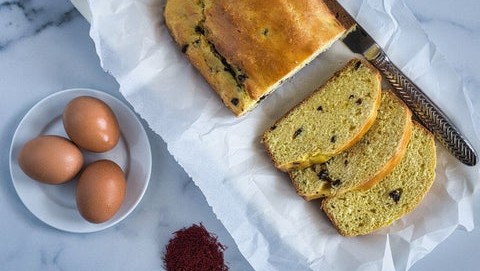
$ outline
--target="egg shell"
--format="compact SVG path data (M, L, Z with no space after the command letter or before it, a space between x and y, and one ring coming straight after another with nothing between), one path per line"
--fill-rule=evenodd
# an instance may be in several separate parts
M50 184L62 184L74 178L81 169L84 161L83 156L78 147L74 145L71 141L63 137L54 135L44 135L35 138L25 143L19 153L18 160L20 167L29 177L40 182Z
M94 223L102 223L107 221L114 216L121 206L124 200L126 191L126 183L125 176L121 168L115 163L109 160L98 160L88 165L80 175L76 188L76 199L77 207L81 215L88 221Z
M98 153L108 151L115 147L119 140L120 136L120 131L118 121L113 111L106 103L99 99L88 96L81 96L73 99L67 104L64 110L62 118L64 127L67 134L74 143L83 148L89 151Z

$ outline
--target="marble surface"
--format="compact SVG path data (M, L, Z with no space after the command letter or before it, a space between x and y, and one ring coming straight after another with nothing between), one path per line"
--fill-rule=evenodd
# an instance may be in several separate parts
M144 122L152 148L154 165L148 190L136 210L128 217L116 226L100 232L88 234L76 234L59 231L41 222L24 207L16 193L11 181L8 165L10 143L16 127L28 109L45 96L63 89L78 87L84 87L102 90L124 100L118 92L118 85L110 75L101 69L94 45L89 36L89 24L68 1L38 0L27 1L0 1L0 116L2 120L0 124L0 270L163 270L162 257L165 246L174 231L192 224L202 222L208 230L218 235L219 241L228 247L225 253L226 260L231 270L252 270L248 263L239 252L232 238L215 216L201 192L168 152L162 139L150 130ZM477 48L480 44L480 21L476 13L480 8L480 2L473 0L459 0L454 7L450 1L422 1L406 0L407 4L437 47L471 89L480 88L480 53ZM412 270L477 270L480 263L477 252L480 248L479 217L472 232L457 231L430 254L413 266ZM480 202L477 194L476 203ZM478 203L475 210L480 210Z

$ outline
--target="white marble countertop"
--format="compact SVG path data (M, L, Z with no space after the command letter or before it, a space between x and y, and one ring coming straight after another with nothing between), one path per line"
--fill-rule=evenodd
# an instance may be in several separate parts
M123 221L111 228L96 233L78 234L63 232L46 225L27 210L18 197L12 184L9 169L9 148L15 128L29 108L45 96L63 89L82 87L102 90L125 101L118 91L118 84L109 74L102 70L92 41L89 36L89 24L69 1L0 1L0 115L2 119L0 123L0 265L3 270L163 270L162 258L166 244L176 230L201 222L210 231L218 235L219 241L229 247L225 252L226 261L231 270L251 270L250 266L239 252L232 238L213 213L201 192L168 152L164 141L145 126L151 145L154 164L148 190L138 207ZM480 1L462 0L456 2L427 0L423 1L406 0L408 5L430 38L468 86L480 88L480 23L477 12L480 8ZM457 230L430 254L413 266L412 270L478 270L480 242L479 220L476 216L476 228L471 232ZM477 194L476 203L480 202ZM480 208L477 203L477 213Z

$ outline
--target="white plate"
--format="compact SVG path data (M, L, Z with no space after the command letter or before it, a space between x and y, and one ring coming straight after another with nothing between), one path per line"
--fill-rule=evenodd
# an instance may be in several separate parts
M18 195L23 203L37 218L51 226L64 231L82 233L98 231L115 225L131 213L143 197L149 182L151 170L151 153L150 146L146 132L133 111L119 100L103 92L89 89L70 89L55 93L45 98L32 107L19 124L13 137L10 152L10 170L13 183ZM120 141L115 148L107 152L98 154L84 151L85 165L96 160L105 158L114 161L122 168L126 175L127 185L125 199L119 211L109 221L99 224L93 224L83 219L76 208L75 195L76 179L61 185L53 185L43 184L31 179L20 168L18 162L19 151L26 142L40 135L53 134L67 137L63 127L62 116L64 108L69 101L76 97L85 95L91 96L101 99L111 107L115 114L120 125L121 135Z

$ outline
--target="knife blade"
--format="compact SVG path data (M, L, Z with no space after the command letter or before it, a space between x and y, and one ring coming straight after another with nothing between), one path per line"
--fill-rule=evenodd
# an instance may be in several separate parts
M431 131L439 142L455 157L463 163L470 166L474 166L477 162L477 155L474 149L468 140L461 134L459 130L440 108L416 85L393 64L383 50L375 41L336 0L324 0L328 7L333 11L340 22L348 31L343 37L343 41L348 48L355 53L361 54L381 72L394 89L394 93L405 102L417 118L427 129Z

